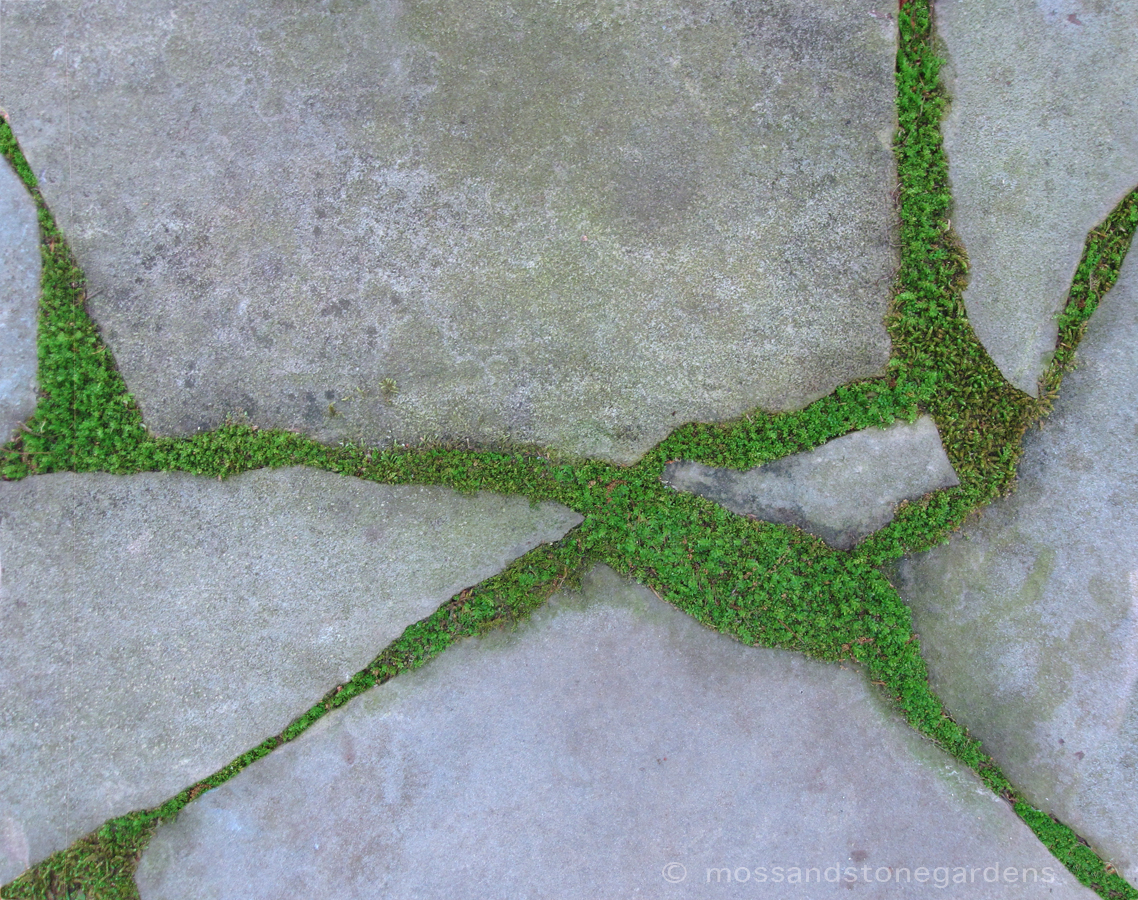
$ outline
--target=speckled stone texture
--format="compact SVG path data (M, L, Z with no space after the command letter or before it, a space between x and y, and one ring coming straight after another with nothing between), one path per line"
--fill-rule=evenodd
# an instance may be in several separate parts
M177 473L128 476L56 474L0 485L0 884L114 816L159 803L271 736L368 663L408 625L428 615L457 592L483 580L543 541L557 540L581 518L564 507L487 494L463 496L444 488L383 486L313 470L252 471L223 481Z
M897 586L912 608L935 690L956 718L982 740L1009 777L1033 803L1057 815L1117 866L1131 883L1138 883L1138 439L1138 257L1132 246L1119 281L1093 316L1078 352L1079 368L1066 378L1052 414L1042 430L1028 433L1015 495L988 508L949 543L903 563Z
M1012 384L1036 397L1039 379L1054 352L1057 335L1056 314L1062 309L1088 233L1138 182L1138 4L1133 0L938 0L935 6L936 30L947 46L948 67L943 71L953 101L943 127L954 206L951 220L969 255L971 273L964 299L971 325L998 367Z
M144 900L305 897L555 898L559 900L696 897L1017 897L1094 898L1055 862L1004 802L885 708L859 673L786 652L751 648L708 630L642 588L600 567L585 578L582 593L556 596L520 629L458 644L425 666L358 697L304 734L185 808L175 823L158 830L141 860L136 879ZM895 871L918 879L923 866L925 882L896 883ZM1021 882L1025 869L1054 884ZM939 866L946 883L937 890L932 870ZM973 882L952 885L957 869ZM793 883L795 866L811 885Z
M41 266L38 219L35 204L22 181L4 160L0 160L0 443L8 442L19 425L31 416L35 409L37 356L36 339Z
M305 432L325 441L439 438L528 441L629 463L682 422L728 419L751 408L799 408L845 382L881 372L891 348L883 324L894 267L895 2L880 0L721 0L549 3L544 0L300 2L133 0L41 0L0 5L4 35L0 101L90 282L93 312L151 429L166 435L216 427L228 415Z
M940 442L938 430L931 417L923 416L913 423L898 422L887 428L870 428L839 437L813 450L786 457L743 472L685 461L668 464L663 480L679 490L697 493L735 512L766 521L793 525L818 536L834 547L846 550L893 519L898 502L960 483Z

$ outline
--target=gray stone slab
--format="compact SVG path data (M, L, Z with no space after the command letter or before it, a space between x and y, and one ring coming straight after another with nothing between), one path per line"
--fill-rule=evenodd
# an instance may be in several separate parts
M0 485L0 884L113 816L161 802L286 726L330 689L362 668L409 624L428 615L461 589L481 581L541 542L558 539L581 518L564 507L487 494L461 496L445 488L383 486L308 469L248 472L225 481L172 473L129 476L57 474Z
M1094 315L1079 351L1079 368L1065 379L1059 399L1043 429L1028 434L1015 495L992 506L945 545L903 563L898 574L898 587L912 607L934 687L957 719L969 727L1031 801L1068 823L1120 869L1131 883L1138 883L1138 442L1138 256L1132 248L1119 281Z
M952 222L967 250L972 271L964 299L970 321L997 366L1013 385L1037 397L1039 380L1054 351L1057 335L1055 316L1062 308L1088 233L1138 182L1138 55L1132 51L1138 39L1138 4L1133 0L1036 0L938 0L935 7L937 30L947 45L946 79L953 99L943 130L954 202Z
M798 408L849 380L880 373L891 349L883 324L894 266L895 18L880 0L786 0L571 4L526 0L285 3L41 0L0 5L4 35L0 100L92 284L92 309L151 428L166 435L216 426L228 415L303 431L324 440L447 437L536 441L621 462L631 462L680 423L730 418L752 408Z
M141 859L136 882L144 899L281 896L513 898L824 897L1017 897L1092 897L1045 850L1005 804L881 705L860 674L786 652L751 648L704 628L641 588L600 567L585 579L582 594L561 594L518 631L462 643L421 669L363 695L184 810L176 822L159 830ZM1015 883L982 883L984 867L997 867L1001 881L1014 866ZM1021 872L1029 868L1055 884L1023 884ZM793 868L810 871L810 887L794 883ZM924 866L926 883L906 883L902 868L916 878ZM971 883L952 885L958 866Z
M766 521L792 525L822 538L834 547L845 550L892 520L898 502L960 483L942 447L937 428L930 416L923 416L913 423L898 422L886 428L870 428L839 437L813 450L786 457L743 472L684 461L669 463L662 479L676 489L700 494L735 512Z
M36 338L41 266L38 219L35 204L20 178L4 160L0 160L0 443L8 442L17 427L33 414L36 403L36 383L37 357Z

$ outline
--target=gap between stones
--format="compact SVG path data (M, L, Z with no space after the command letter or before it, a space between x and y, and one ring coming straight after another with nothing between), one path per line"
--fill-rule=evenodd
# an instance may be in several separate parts
M968 271L966 254L950 228L951 199L939 124L950 100L939 82L930 0L903 0L899 17L897 158L901 256L887 327L894 347L886 378L850 383L799 412L771 415L757 411L730 423L683 425L628 469L535 447L328 447L293 433L262 431L236 422L188 439L153 439L85 308L85 284L6 122L0 124L0 149L32 192L38 206L44 262L38 336L40 401L34 416L0 453L0 475L9 480L52 471L104 471L121 474L170 469L223 477L253 468L302 464L385 483L441 484L463 491L488 490L563 503L585 516L585 522L556 544L535 549L492 578L461 593L406 632L350 681L336 688L284 730L160 806L114 819L4 887L3 897L53 898L81 890L88 897L136 897L133 869L155 827L205 791L222 783L360 692L423 664L461 638L520 622L559 588L573 585L597 561L642 583L703 623L753 645L797 650L824 661L857 661L911 725L974 770L993 791L1007 799L1045 845L1080 881L1106 898L1138 898L1138 892L1116 874L1068 827L1026 804L977 742L949 717L931 691L908 609L876 566L937 544L979 508L1013 489L1023 432L1046 415L1099 300L1113 284L1138 222L1138 190L1131 192L1089 236L1060 321L1056 351L1036 401L1006 383L971 331L961 297ZM743 519L697 496L674 493L659 482L665 463L681 458L741 470L819 445L850 431L916 417L923 409L933 416L961 485L900 506L893 522L845 554L790 528Z

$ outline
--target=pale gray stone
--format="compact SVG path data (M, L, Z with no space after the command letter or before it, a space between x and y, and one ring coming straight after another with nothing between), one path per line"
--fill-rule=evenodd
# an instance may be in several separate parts
M943 130L954 202L952 222L968 253L972 273L963 297L971 325L996 364L1012 385L1037 397L1038 381L1056 348L1056 314L1062 309L1088 234L1138 182L1138 4L1135 0L938 0L935 7L937 30L947 45L946 81L953 99Z
M898 587L912 607L934 687L956 719L969 727L1033 803L1060 817L1116 865L1131 883L1138 883L1138 441L1138 256L1132 247L1120 279L1095 314L1079 349L1079 368L1065 379L1058 401L1042 430L1027 434L1015 495L988 508L948 543L903 563L898 574Z
M540 898L803 897L1034 897L1092 897L1052 858L1003 801L884 706L859 673L786 652L752 648L709 630L606 568L597 568L585 580L581 594L562 593L517 631L464 642L418 670L358 697L298 738L187 807L173 824L159 829L142 858L136 879L144 900L306 897ZM972 867L972 884L933 886L902 881L922 867ZM1016 884L982 884L984 867L1015 868ZM814 868L810 886L787 884L791 867ZM1050 885L1017 883L1029 867Z
M382 486L317 470L252 471L224 481L178 473L127 476L55 474L0 486L0 884L115 815L159 803L284 728L334 686L357 672L410 624L428 615L458 591L481 581L543 541L557 540L581 518L564 507L487 494L463 496L442 487Z
M36 403L37 353L36 342L41 263L38 217L35 204L22 181L4 159L0 161L0 443L8 442L17 427L33 414Z
M650 2L550 3L545 0L381 0L255 3L248 0L39 0L0 4L4 40L0 100L92 285L91 308L150 427L163 434L186 434L234 415L328 440L444 438L533 441L629 463L682 422L728 419L750 408L799 408L845 382L881 372L891 349L883 323L894 265L895 0L654 0Z
M839 437L813 450L795 454L743 472L685 461L668 464L663 480L679 490L697 493L735 512L766 521L796 526L825 540L834 547L846 550L893 519L897 503L960 483L940 442L938 430L931 417L923 416L913 423L898 422L884 429L870 428Z

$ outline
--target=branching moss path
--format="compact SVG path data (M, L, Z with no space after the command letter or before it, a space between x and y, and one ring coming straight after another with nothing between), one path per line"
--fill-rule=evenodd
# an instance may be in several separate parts
M965 317L961 298L968 261L950 227L951 200L938 125L946 107L926 0L902 3L897 76L899 127L895 140L902 255L889 321L894 351L887 378L850 384L798 413L773 415L757 412L727 424L682 426L631 468L566 457L535 447L328 447L292 433L261 431L237 423L187 439L157 439L150 434L86 310L84 281L8 127L0 124L2 151L37 198L42 235L44 270L39 332L39 408L17 438L0 452L4 479L61 471L129 473L173 469L223 478L253 468L302 464L384 483L445 485L461 491L487 490L562 503L585 516L585 522L557 544L540 547L415 625L366 667L282 731L160 806L113 820L4 888L4 898L136 897L133 869L155 826L359 693L430 660L457 640L519 622L562 586L573 583L595 561L637 580L708 626L752 645L796 650L825 661L856 661L912 726L971 768L1014 809L1077 878L1106 898L1138 898L1138 892L1107 867L1070 829L1028 805L974 739L951 719L931 691L907 608L876 566L940 542L975 510L1012 489L1021 436L1046 413L1070 367L1085 324L1116 277L1138 222L1138 191L1129 195L1089 237L1060 324L1059 345L1037 401L1009 386L980 346ZM659 482L665 463L679 458L740 469L813 447L853 430L913 418L923 410L933 415L961 485L903 506L891 524L845 554L803 533L738 517L699 497L676 493Z

